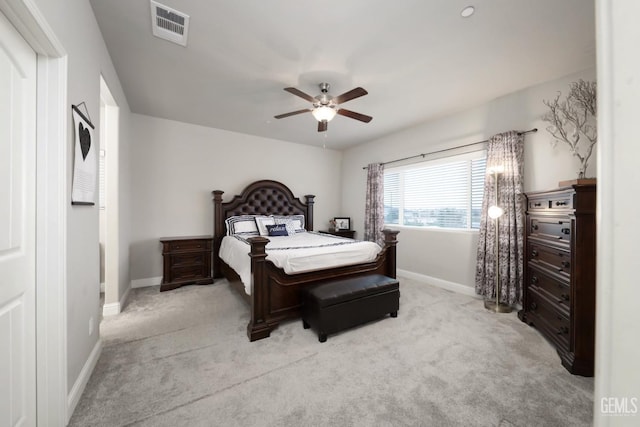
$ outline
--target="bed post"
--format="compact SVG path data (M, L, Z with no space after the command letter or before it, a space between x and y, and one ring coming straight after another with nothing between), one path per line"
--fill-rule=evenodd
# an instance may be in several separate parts
M305 227L308 231L313 231L314 223L313 218L314 220L313 212L315 195L305 195L305 197L307 208L306 216Z
M220 266L219 249L220 251L221 241L225 233L224 226L224 219L222 213L222 194L225 192L218 190L211 191L214 195L213 199L214 203L214 229L213 252L213 278L219 278L223 277Z
M396 257L397 235L400 230L383 229L384 236L385 246L387 250L386 257L386 275L395 279L396 277Z
M250 254L251 260L251 317L246 329L250 342L269 337L272 328L265 320L268 313L269 299L268 279L266 272L266 246L270 239L263 237L255 237L248 239L251 245L251 250Z

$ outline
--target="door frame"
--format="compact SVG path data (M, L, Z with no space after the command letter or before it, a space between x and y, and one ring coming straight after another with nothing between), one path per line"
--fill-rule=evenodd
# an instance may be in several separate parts
M33 0L0 0L0 10L37 53L36 138L36 353L37 420L39 426L65 426L68 421L67 394L67 369L66 250L66 211L70 202L67 190L67 151L66 147L68 119L67 106L67 53Z

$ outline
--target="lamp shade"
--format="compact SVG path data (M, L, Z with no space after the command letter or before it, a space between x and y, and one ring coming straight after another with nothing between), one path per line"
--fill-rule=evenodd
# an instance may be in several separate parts
M498 206L493 206L489 207L487 212L489 217L493 219L499 218L499 217L503 215L504 212L503 209Z
M319 106L312 111L313 116L319 121L331 121L335 116L337 112L334 108L327 106Z
M490 175L495 175L504 173L504 166L502 165L495 165L486 168L486 173Z

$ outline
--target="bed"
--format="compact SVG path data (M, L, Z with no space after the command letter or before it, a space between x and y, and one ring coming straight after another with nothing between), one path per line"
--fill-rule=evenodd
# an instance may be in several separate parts
M224 192L220 190L213 191L214 212L214 239L213 262L214 278L226 278L230 284L250 305L250 319L246 330L250 341L267 338L282 320L300 317L300 290L330 279L355 277L370 274L381 274L396 278L396 248L398 230L384 230L384 246L371 261L303 272L288 274L267 258L266 246L270 241L268 237L257 236L247 238L250 262L250 284L243 283L239 274L220 257L220 251L223 239L227 234L227 218L247 215L304 216L304 229L313 232L313 211L315 195L304 195L304 202L294 196L290 189L282 183L271 180L261 180L248 185L240 194L233 197L230 201L224 202L222 196ZM245 284L250 291L245 291Z

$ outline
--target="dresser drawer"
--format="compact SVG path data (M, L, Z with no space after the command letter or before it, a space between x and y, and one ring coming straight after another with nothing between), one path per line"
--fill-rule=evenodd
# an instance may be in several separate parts
M552 341L558 346L562 348L566 351L570 350L569 345L570 323L569 318L541 295L536 292L534 288L528 288L527 295L528 313L536 326L540 330Z
M529 261L529 265L535 265L559 274L568 280L571 273L571 253L567 250L559 249L555 247L548 246L531 241L529 241L527 245L527 260Z
M569 245L571 241L572 228L571 219L565 216L540 216L530 215L527 222L528 231L527 231L529 238L536 238L558 243Z
M532 211L553 210L562 210L573 209L573 199L574 191L566 191L564 192L556 192L531 196L529 196L528 205L528 210Z
M170 251L205 250L211 250L211 240L180 240L176 241L169 242L169 249Z
M193 266L176 267L171 269L170 278L170 282L182 281L186 281L198 279L205 278L210 276L210 272L205 271L205 265Z
M169 263L171 268L178 267L198 265L203 265L206 263L206 259L209 254L208 252L185 252L183 253L178 253L170 255L170 259Z
M546 296L551 301L564 311L567 316L569 315L570 311L571 293L569 283L563 279L555 277L544 270L529 265L527 269L527 284L530 290L533 287L535 291Z

